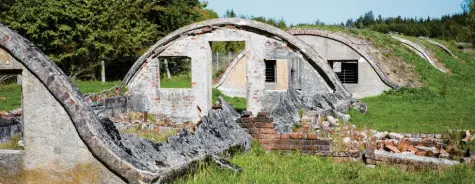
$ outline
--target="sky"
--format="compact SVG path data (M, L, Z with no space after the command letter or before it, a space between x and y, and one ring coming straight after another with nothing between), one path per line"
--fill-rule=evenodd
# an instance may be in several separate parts
M261 16L268 18L284 18L288 24L308 23L312 23L319 20L327 24L331 24L343 22L350 18L357 18L367 12L372 10L376 18L380 14L384 17L394 17L399 15L403 17L416 17L420 18L434 17L462 12L461 4L463 0L207 0L209 8L217 12L220 17L224 15L227 9L233 9L238 15Z

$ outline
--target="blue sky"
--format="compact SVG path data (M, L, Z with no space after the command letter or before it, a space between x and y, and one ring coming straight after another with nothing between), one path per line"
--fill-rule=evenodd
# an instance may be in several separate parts
M444 15L457 13L462 11L460 4L464 0L207 0L209 4L208 8L212 9L217 12L219 16L223 15L227 9L233 9L238 14L257 16L262 16L270 18L284 18L288 24L307 23L313 23L317 19L329 24L344 22L349 18L356 18L368 11L372 10L376 17L380 14L384 17L396 16L409 17L440 17Z

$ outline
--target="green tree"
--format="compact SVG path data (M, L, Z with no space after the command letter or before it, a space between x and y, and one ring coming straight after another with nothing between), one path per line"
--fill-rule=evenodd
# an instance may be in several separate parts
M474 44L475 46L475 1L470 1L470 6L469 4L470 9L468 17L469 30L470 36L471 34L472 44Z
M207 3L202 3L198 0L66 0L0 0L0 22L7 25L29 39L54 61L73 78L94 78L98 73L100 61L105 61L106 65L120 63L124 69L131 65L139 55L143 53L147 48L161 37L183 26L194 22L218 17L216 13L206 8ZM126 70L114 70L125 74ZM117 78L122 78L121 74L117 74Z

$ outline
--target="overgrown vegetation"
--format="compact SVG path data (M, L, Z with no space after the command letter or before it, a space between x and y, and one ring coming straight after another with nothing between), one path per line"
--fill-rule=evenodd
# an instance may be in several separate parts
M155 132L153 131L143 130L139 127L141 126L138 126L134 128L130 128L124 131L124 133L133 134L137 135L137 136L142 138L147 139L153 142L162 142L167 141L168 137L173 136L175 136L179 133L174 129L172 129L172 128L166 131L161 131Z
M21 108L22 98L21 86L16 84L0 84L0 111L9 111L14 109ZM74 81L76 85L83 94L100 92L104 90L110 89L121 84L121 81L114 81L102 83L101 81Z
M84 81L76 80L78 81L74 81L74 83L83 94L94 93L102 92L103 91L120 85L121 83L121 81L114 81L104 82L104 83L100 81Z
M426 41L422 41L423 46L427 48L448 68L452 71L452 74L446 74L441 72L435 68L427 61L423 59L394 39L389 35L368 30L354 29L348 29L337 26L304 26L310 28L314 27L333 31L342 32L368 40L372 41L375 46L382 50L387 50L391 51L386 56L388 59L404 61L413 66L418 75L419 79L424 85L420 88L413 89L405 88L391 90L379 96L362 99L368 106L368 113L362 114L357 111L351 111L352 120L358 127L365 128L365 127L384 131L438 133L443 133L455 126L465 129L475 129L475 116L473 116L475 109L475 66L473 58L457 49L455 42L437 41L447 46L457 55L459 59L452 57L444 51L436 46ZM414 40L417 38L409 37L405 37Z
M199 166L198 172L179 179L176 183L262 183L439 183L443 184L450 183L473 183L475 180L475 165L462 164L445 170L432 170L414 171L408 172L397 168L386 166L377 166L375 169L366 167L363 163L356 162L346 163L337 163L328 158L319 157L300 154L299 152L289 153L281 153L275 152L265 153L259 146L253 146L253 150L248 153L239 154L232 158L231 162L240 166L243 168L242 173L236 174L230 171L224 170L213 164Z
M21 95L21 88L19 85L15 84L0 84L0 111L9 111L21 107L21 100L22 96Z
M118 66L130 66L146 49L160 38L181 27L191 23L207 19L217 18L217 14L211 10L206 9L207 3L196 0L165 0L149 1L131 0L127 1L99 0L82 1L78 0L1 0L0 5L0 22L8 26L27 38L59 65L63 71L73 78L84 79L95 79L100 73L100 61L105 61L106 66L122 63ZM127 70L123 71L119 68L113 72L107 72L108 78L113 79L121 79Z
M21 135L17 134L17 135L12 136L10 140L3 143L0 143L0 149L15 150L21 150L24 148L20 146L19 145L18 143L21 139Z
M245 98L235 97L230 97L223 94L222 92L215 88L213 88L212 91L212 98L213 102L217 102L218 101L218 97L221 96L225 99L224 100L231 104L238 112L241 111L245 111L247 107L247 102Z
M191 73L185 73L178 75L174 76L171 78L170 79L164 78L160 80L160 88L191 88L192 86L192 84Z

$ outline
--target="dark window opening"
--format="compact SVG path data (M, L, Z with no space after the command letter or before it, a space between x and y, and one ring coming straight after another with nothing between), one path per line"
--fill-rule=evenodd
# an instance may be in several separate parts
M265 82L274 83L276 82L276 60L265 60Z
M358 62L356 61L329 61L329 63L333 69L340 81L344 84L357 84L358 82Z

